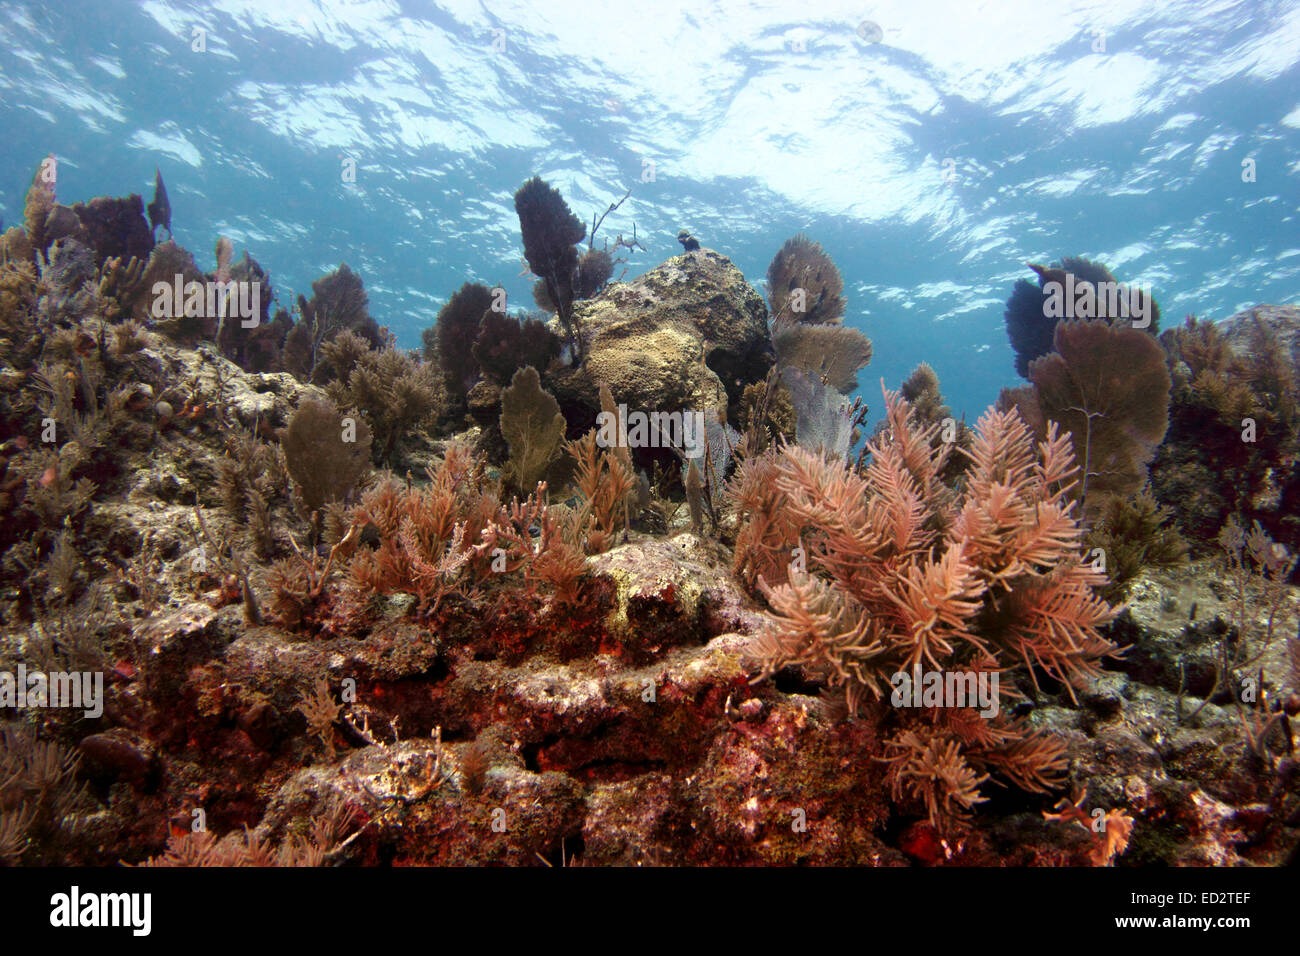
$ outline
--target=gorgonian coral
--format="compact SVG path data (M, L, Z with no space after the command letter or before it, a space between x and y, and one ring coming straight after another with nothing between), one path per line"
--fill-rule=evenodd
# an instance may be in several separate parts
M1027 264L1039 277L1037 285L1027 280L1018 280L1006 304L1004 320L1010 342L1016 357L1017 373L1029 379L1031 362L1053 351L1055 329L1062 318L1100 318L1112 324L1127 325L1141 312L1147 321L1139 326L1153 336L1159 332L1159 307L1145 290L1121 285L1105 266L1082 257L1064 257L1060 262L1047 266Z
M838 269L819 244L800 233L786 242L771 261L767 274L769 302L774 322L791 321L817 324L842 322L846 305L843 295L843 281Z
M302 403L287 427L282 442L287 469L294 481L308 511L320 511L328 502L345 500L368 469L371 445L371 433L364 420L342 413L329 403L309 398Z
M1030 364L1029 374L1034 386L1005 393L1041 437L1050 421L1073 437L1074 452L1081 465L1079 496L1091 513L1110 496L1130 497L1145 484L1148 464L1165 435L1169 421L1170 378L1160 343L1145 332L1099 320L1071 320L1056 324L1053 351Z
M956 491L941 481L952 445L932 442L939 425L920 426L899 394L884 392L889 426L869 447L870 461L865 470L792 446L761 463L747 463L739 482L760 510L743 521L737 547L753 550L746 571L772 568L786 550L785 584L757 578L773 610L768 627L751 644L751 657L761 676L794 664L844 697L849 713L876 707L887 727L886 747L895 791L923 802L935 823L959 816L980 800L978 787L988 774L997 774L1031 791L1044 791L1064 770L1063 744L1027 732L1000 707L935 706L917 710L889 708L898 675L932 672L990 676L1020 663L1036 683L1040 672L1071 686L1098 673L1098 660L1114 649L1098 632L1116 611L1093 592L1107 582L1104 573L1081 559L1081 527L1070 495L1076 473L1069 437L1052 426L1038 445L1018 413L989 409L973 435L964 485ZM754 479L765 474L775 478L769 501L758 495ZM1018 696L1009 680L993 686L999 701Z
M491 310L493 302L493 291L480 283L467 283L454 293L438 313L433 335L425 337L425 358L431 358L435 341L437 357L443 370L449 394L456 397L464 397L479 377L479 368L472 352L485 314Z
M503 480L511 487L525 494L531 493L545 476L549 466L559 453L565 432L565 420L555 399L541 388L537 371L532 366L526 366L515 373L511 386L502 392L500 426L510 449L510 457L503 471Z
M344 263L333 272L312 282L312 299L298 295L299 320L288 333L283 343L283 366L302 381L326 382L329 368L321 365L322 345L345 330L350 330L365 340L374 348L382 348L389 338L368 313L368 299L361 278Z
M350 564L351 577L363 590L379 594L404 593L415 596L421 613L435 614L443 601L452 596L471 602L496 585L512 590L522 583L524 595L537 598L540 583L549 586L556 602L562 603L574 597L583 567L580 553L546 503L544 483L525 499L503 504L492 491L483 491L484 475L466 448L452 444L441 461L427 471L431 482L423 488L408 487L391 478L370 489L349 515L356 530L375 529L377 547L359 546Z
M571 211L559 192L539 177L532 177L515 193L514 202L519 217L527 262L530 269L539 276L544 299L553 307L563 328L572 338L577 334L571 305L580 292L579 254L576 245L586 236L586 226ZM596 281L592 276L604 270L593 268L588 269L587 283ZM581 342L578 338L574 343L581 349Z

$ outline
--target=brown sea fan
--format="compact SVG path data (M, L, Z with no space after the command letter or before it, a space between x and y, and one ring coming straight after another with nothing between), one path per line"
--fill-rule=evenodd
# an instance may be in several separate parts
M1169 422L1170 378L1163 349L1155 338L1135 328L1113 325L1104 320L1061 321L1055 328L1054 351L1030 363L1029 376L1034 384L1032 400L1042 421L1053 421L1072 435L1075 455L1082 467L1079 495L1092 510L1108 495L1128 496L1136 493L1146 481L1147 465L1164 436Z
M769 302L774 322L790 321L819 324L841 322L844 314L843 281L838 269L819 244L801 233L786 241L770 263L767 273Z

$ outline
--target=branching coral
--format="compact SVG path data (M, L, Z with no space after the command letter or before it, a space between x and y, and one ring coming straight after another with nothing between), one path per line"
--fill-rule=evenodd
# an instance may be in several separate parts
M580 557L545 504L544 484L525 500L514 499L508 506L479 490L483 480L481 469L463 446L450 445L443 460L429 471L430 484L422 488L406 488L389 479L367 492L352 513L353 525L360 529L373 528L378 537L378 547L359 546L351 563L351 576L363 589L380 594L397 592L415 595L421 613L434 614L447 597L474 600L489 581L519 574L532 594L539 581L553 586L558 601L572 598L580 572Z
M49 154L42 162L35 173L25 201L24 214L26 230L33 256L32 265L37 264L52 240L47 234L46 222L55 205L55 194L57 179L57 163L53 154Z
M40 351L44 338L38 334L37 310L38 298L37 274L33 266L26 260L0 255L0 357L16 368L26 368Z
M1115 611L1094 593L1106 577L1081 559L1082 532L1070 496L1076 470L1069 440L1052 425L1036 448L1028 426L1013 412L987 411L973 437L964 487L956 495L941 480L951 445L932 443L937 424L920 427L905 400L885 392L889 429L869 446L870 462L864 471L799 448L787 448L771 461L744 464L738 485L751 508L742 526L743 570L780 566L784 549L788 583L776 584L757 578L774 611L768 628L750 647L761 675L795 663L845 695L850 713L889 701L895 675L928 671L991 674L1019 663L1071 686L1098 673L1097 661L1114 649L1098 632ZM888 745L895 789L921 799L936 823L969 810L985 774L996 774L1037 792L1056 780L1063 767L1060 745L1030 735L1004 716L951 705L931 708L923 715L896 709ZM755 485L764 468L775 473L776 502L763 502ZM999 695L1013 698L1014 691L1002 685Z
M636 480L628 458L616 448L601 448L597 440L597 431L593 429L578 439L566 443L566 449L576 463L574 483L581 505L579 524L586 536L586 548L589 553L602 553L612 544L616 530L626 522L629 501L636 491Z
M229 319L221 324L217 336L217 345L222 353L247 370L258 372L279 371L282 367L282 349L288 334L293 327L287 312L279 309L273 319L269 311L274 295L268 276L258 263L246 251L239 261L219 266L215 279L222 282L234 282L239 289L246 287L258 289L257 299L260 310L254 322L246 317Z
M154 247L149 257L133 301L132 316L138 322L151 325L158 331L177 341L191 345L201 339L210 339L216 334L217 320L215 316L186 314L187 310L174 303L172 315L154 315L155 300L152 291L157 283L172 286L179 275L183 287L191 283L203 283L205 278L191 254L173 241L169 240Z
M341 801L336 801L315 817L306 836L290 834L277 846L272 846L247 829L242 835L232 834L220 840L206 830L170 834L164 853L142 863L148 867L323 867L332 853L348 841L344 837L357 821L356 810Z
M1091 815L1084 810L1086 798L1086 788L1073 800L1062 798L1057 804L1055 813L1044 811L1044 820L1075 824L1092 834L1093 844L1089 857L1094 866L1103 867L1112 866L1115 857L1124 853L1128 846L1134 825L1134 819L1122 810L1112 808L1103 815L1097 810Z
M227 516L238 526L247 528L254 553L261 559L269 558L275 548L272 510L274 502L288 499L289 477L283 449L266 444L253 435L233 429L226 442L226 456L216 463L217 485Z
M1287 580L1296 568L1297 558L1283 546L1276 543L1257 522L1248 534L1232 518L1218 535L1229 583L1228 620L1231 626L1218 648L1214 681L1202 702L1185 720L1192 721L1225 686L1242 684L1243 679L1257 681L1257 698L1263 697L1263 672L1252 673L1277 638L1282 610L1288 598ZM1262 730L1250 735L1259 755L1268 764L1268 730ZM1240 693L1232 695L1245 725L1249 728ZM1183 719L1181 692L1178 709L1180 723ZM1264 700L1257 699L1252 701L1257 712Z

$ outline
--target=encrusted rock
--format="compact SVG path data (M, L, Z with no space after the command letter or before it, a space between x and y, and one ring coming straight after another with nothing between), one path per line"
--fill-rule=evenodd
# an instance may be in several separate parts
M607 382L616 401L634 410L663 412L723 408L738 400L745 385L763 377L771 364L766 305L732 261L712 250L702 249L672 258L629 283L614 283L593 299L574 303L575 320L583 330L586 352L584 365L555 375L557 398L563 407L584 406L593 417L599 409L599 382Z

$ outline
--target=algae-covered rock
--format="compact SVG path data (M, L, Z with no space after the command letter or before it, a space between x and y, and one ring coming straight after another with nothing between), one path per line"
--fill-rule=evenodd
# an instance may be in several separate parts
M1263 304L1234 315L1222 321L1221 331L1234 350L1243 355L1250 355L1255 346L1255 319L1259 320L1267 331L1272 333L1291 357L1293 368L1300 372L1300 306Z
M595 298L574 303L574 316L585 342L583 365L554 375L557 397L566 410L576 407L588 410L592 421L599 410L598 383L607 382L617 402L626 404L630 410L657 411L720 409L738 401L745 385L761 379L771 364L766 305L730 259L706 248L670 259L631 282L613 284Z

